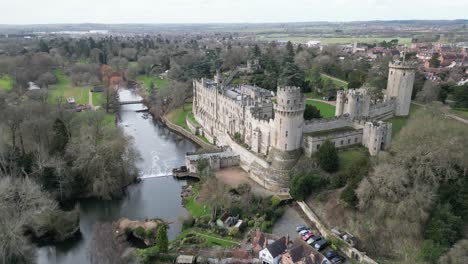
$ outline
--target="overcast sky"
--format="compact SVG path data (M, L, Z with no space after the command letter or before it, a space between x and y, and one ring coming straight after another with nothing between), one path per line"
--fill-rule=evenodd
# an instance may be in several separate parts
M468 0L0 0L0 24L70 23L173 23L242 22L290 22L313 21L338 21L412 19L468 19Z

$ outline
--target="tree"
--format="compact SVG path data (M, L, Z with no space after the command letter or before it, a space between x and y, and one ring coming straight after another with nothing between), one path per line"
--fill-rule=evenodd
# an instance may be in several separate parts
M465 264L467 259L468 259L468 240L464 239L458 242L443 256L439 259L438 263L443 264Z
M460 217L453 214L450 204L439 204L434 208L430 219L425 229L425 235L426 239L429 239L440 245L447 247L452 245L459 239L463 236L463 222Z
M454 95L453 97L455 101L455 107L464 108L468 108L468 84L466 84L462 86L456 86L454 90Z
M441 63L439 59L440 55L438 53L434 53L430 60L429 61L430 67L435 68L439 68Z
M310 120L316 118L321 118L320 111L320 110L316 108L316 107L312 105L306 104L305 110L304 113L304 119L306 120Z
M69 140L69 133L65 125L62 120L57 118L53 126L53 135L51 144L51 148L50 150L52 154L56 154L63 155L65 151L65 148Z
M300 69L299 68L296 64L287 62L289 63L286 63L280 76L279 85L286 86L291 86L302 87L304 82L305 76L304 72Z
M156 241L156 246L159 252L162 253L167 253L168 251L168 245L167 228L165 224L160 224L159 228L158 226Z
M299 201L301 201L307 198L312 192L313 191L318 189L323 186L320 176L312 174L298 174L294 176L290 182L290 193L293 198Z
M440 90L440 86L436 83L429 80L427 80L424 85L422 90L416 95L416 100L423 103L430 103L437 100L439 97Z
M317 155L319 164L321 168L328 172L334 172L338 170L339 166L339 160L337 151L334 144L330 140L326 140L319 148Z

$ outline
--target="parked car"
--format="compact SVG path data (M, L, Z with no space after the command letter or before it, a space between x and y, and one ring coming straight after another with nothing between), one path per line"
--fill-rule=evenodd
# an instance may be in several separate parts
M314 234L310 232L302 236L302 239L305 241L309 240L310 238L314 236Z
M304 230L310 230L310 228L306 226L300 225L296 227L296 230L298 233Z
M303 236L309 233L311 233L311 231L309 230L303 230L298 233L302 236Z
M336 264L343 263L345 260L346 259L342 256L338 254L334 251L333 250L329 250L330 251L326 251L324 254L328 260L334 264Z
M323 250L328 244L324 238L320 236L319 235L311 237L312 241L313 239L312 246L319 251Z

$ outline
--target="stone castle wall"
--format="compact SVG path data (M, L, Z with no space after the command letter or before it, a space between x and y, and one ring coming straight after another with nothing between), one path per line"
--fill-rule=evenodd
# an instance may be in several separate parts
M398 116L407 116L409 113L412 92L414 84L415 74L415 67L411 65L400 62L398 63L389 63L389 74L386 92L387 96L396 98L395 115Z
M353 124L352 120L347 116L343 116L339 117L322 119L314 119L306 121L305 122L303 130L304 133L308 133L326 130L334 129L347 126L352 126Z
M330 140L334 144L336 148L341 148L348 147L354 145L362 144L363 133L363 129L355 129L357 130L338 133L332 133L327 135L315 137L316 136L305 136L304 141L304 149L306 156L310 157L316 152L317 152L319 148L326 140Z

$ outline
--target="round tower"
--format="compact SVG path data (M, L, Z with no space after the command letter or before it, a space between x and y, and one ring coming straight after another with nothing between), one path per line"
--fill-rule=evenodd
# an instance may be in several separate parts
M414 84L415 75L416 67L408 63L401 62L389 63L389 74L387 87L386 96L395 98L395 116L407 116L409 113L412 92Z
M275 116L274 119L274 128L273 147L278 150L283 151L293 151L301 148L304 120L303 116L305 108L305 103L303 95L299 87L283 87L278 88L277 97L277 103L274 107Z

